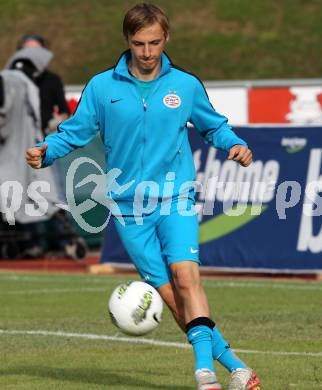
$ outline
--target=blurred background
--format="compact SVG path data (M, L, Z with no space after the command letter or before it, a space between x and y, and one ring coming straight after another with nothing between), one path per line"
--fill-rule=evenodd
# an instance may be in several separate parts
M250 172L250 180L265 179L263 169L272 158L276 159L278 173L273 177L276 187L289 179L295 180L305 187L312 150L321 147L322 103L322 57L320 53L322 45L322 10L320 1L283 0L279 1L266 0L256 1L245 0L161 1L156 3L167 12L171 25L171 38L166 50L173 63L197 75L205 83L209 97L215 108L228 117L230 122L251 145L258 161ZM69 114L73 114L85 83L95 74L113 66L126 46L122 33L122 22L125 13L136 1L13 0L0 2L0 67L4 68L9 58L13 55L22 36L36 34L44 38L47 48L54 54L48 69L59 76L63 83ZM216 222L201 215L201 253L207 267L277 272L292 270L296 272L317 272L322 266L317 259L322 249L322 239L318 234L321 220L319 215L309 222L302 219L304 189L300 195L300 199L284 221L276 210L276 190L260 211L267 213L259 218L249 215L242 220L232 217L221 221L222 201L217 197ZM1 258L85 258L90 254L103 262L128 264L129 260L111 226L93 234L84 230L70 217L58 215L59 222L41 224L31 235L25 235L25 225L17 229L22 241L39 240L41 248L16 248L17 228L2 225ZM230 177L223 165L225 156L219 152L215 156L197 139L192 139L197 175L201 181L206 179L207 174L220 160L222 169L214 172L225 180L243 178L243 172ZM96 140L84 149L78 150L56 163L59 186L64 193L64 181L71 163L76 157L85 156L92 158L104 169L104 152L100 140ZM101 226L106 218L106 208L98 201L96 207L85 213L85 220L92 226ZM92 195L96 183L90 183L76 190L77 203L81 203ZM80 180L96 170L85 163L81 168ZM292 201L292 187L285 191L284 211L288 207L286 198ZM252 237L247 250L239 249L247 237ZM280 237L281 233L292 237L287 245ZM312 232L306 237L300 235L308 225ZM316 170L319 171L320 155L315 155ZM62 241L61 245L52 246L47 242ZM273 231L277 234L269 240L265 238ZM293 154L302 148L306 147L302 154ZM200 195L198 200L201 206L204 200ZM299 177L293 176L295 166ZM220 248L232 248L232 252ZM245 200L250 205L251 197ZM56 118L58 108L54 106Z
M105 168L104 149L99 138L36 174L25 165L25 149L55 130L57 123L74 112L85 84L93 75L113 66L126 47L122 34L122 23L125 12L137 1L109 0L0 0L0 388L22 390L48 389L81 390L121 389L142 390L193 390L193 361L184 335L179 332L169 312L165 307L161 325L147 339L123 337L108 318L107 300L117 285L138 278L111 222L104 229L107 213L104 203L105 191L98 178ZM219 112L226 115L237 133L247 141L254 154L254 162L247 170L226 159L226 154L204 144L192 128L190 134L198 181L204 184L216 176L219 182L250 183L237 194L211 188L207 195L198 192L197 202L200 212L200 254L204 285L215 321L242 359L260 375L264 389L285 390L320 390L322 381L322 285L322 1L317 0L159 0L155 3L163 8L171 20L171 38L166 51L175 64L197 75L204 82L211 102ZM92 159L80 166L72 184L76 206L91 199L93 208L73 215L66 210L65 180L73 163L79 156ZM44 197L51 207L44 217L27 218L23 211L25 205L41 207ZM51 183L51 192L37 190L43 197L30 198L27 188L38 179ZM26 36L36 35L37 51L24 46ZM218 366L218 377L224 388L228 388L228 374ZM214 202L213 214L205 215L202 211L206 202ZM20 196L17 212L12 212L16 197ZM41 111L37 105L37 99L41 99ZM263 183L264 191L255 184Z
M232 80L298 78L321 78L322 62L320 53L322 36L321 25L321 4L319 0L263 0L259 1L243 0L205 0L201 2L191 0L165 1L159 0L158 5L164 9L170 17L172 36L167 50L173 61L192 72L197 73L202 80ZM50 41L50 47L55 54L51 67L60 74L67 84L83 84L94 74L114 65L121 51L126 48L122 33L122 23L124 12L137 2L133 1L38 0L10 1L1 0L0 4L1 26L0 42L1 46L0 63L2 67L16 46L18 40L23 34L32 33L40 34Z

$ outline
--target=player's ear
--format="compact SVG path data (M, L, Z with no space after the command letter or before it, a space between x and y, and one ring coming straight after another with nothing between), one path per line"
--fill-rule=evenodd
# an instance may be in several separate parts
M165 36L166 43L169 41L170 37L169 33L168 32Z

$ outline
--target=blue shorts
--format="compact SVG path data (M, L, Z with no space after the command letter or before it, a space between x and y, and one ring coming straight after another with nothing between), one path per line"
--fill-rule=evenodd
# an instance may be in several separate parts
M170 268L170 264L182 261L193 261L199 263L198 230L198 217L196 214L188 216L182 214L178 209L178 203L173 203L169 215L160 215L160 204L153 213L148 215L144 215L142 219L143 223L138 225L137 220L134 216L129 216L123 217L125 222L125 227L114 217L114 221L116 228L123 244L142 279L156 288L168 282L172 279Z

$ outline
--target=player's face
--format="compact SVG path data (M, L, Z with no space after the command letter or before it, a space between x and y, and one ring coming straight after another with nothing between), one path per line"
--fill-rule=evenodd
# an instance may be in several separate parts
M128 37L128 44L131 51L133 64L143 73L150 73L160 65L161 61L161 56L164 48L168 39L167 39L161 26L158 22L151 25L143 28L138 31L133 35Z

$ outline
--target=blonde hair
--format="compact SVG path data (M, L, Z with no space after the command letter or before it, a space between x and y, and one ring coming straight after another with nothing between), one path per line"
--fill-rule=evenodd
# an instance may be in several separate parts
M159 23L163 30L166 38L168 37L170 27L168 18L163 11L157 6L152 4L144 3L140 3L128 10L124 18L123 25L123 33L125 38L128 39L128 37L134 35L138 31L143 28L151 25L155 23Z

